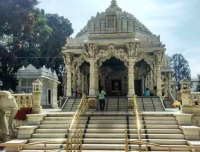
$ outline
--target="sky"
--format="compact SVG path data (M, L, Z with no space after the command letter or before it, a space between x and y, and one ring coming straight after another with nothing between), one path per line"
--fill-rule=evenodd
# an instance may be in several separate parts
M200 74L200 9L200 0L117 0L118 6L127 12L132 14L149 29L152 33L156 35L160 35L162 43L166 45L166 53L170 56L176 53L181 53L189 63L191 70L191 74L192 78L197 78L197 74ZM96 16L97 12L103 12L110 6L111 0L40 0L40 4L37 6L44 9L46 13L55 13L61 16L68 18L72 24L74 30L73 37L86 25L91 16Z

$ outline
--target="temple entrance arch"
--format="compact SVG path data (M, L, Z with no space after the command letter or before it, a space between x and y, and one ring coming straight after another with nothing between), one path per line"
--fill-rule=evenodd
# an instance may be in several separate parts
M135 84L134 82L135 86L135 94L138 96L142 96L144 93L144 91L147 87L149 90L153 90L153 81L152 83L151 78L153 77L152 73L153 74L151 70L151 66L143 59L139 60L141 61L136 62L135 66L134 67L135 79L134 77Z
M127 68L124 63L124 62L119 59L118 60L115 56L111 57L100 64L101 65L99 68L99 87L102 86L104 87L105 91L106 91L108 96L123 96L127 95Z

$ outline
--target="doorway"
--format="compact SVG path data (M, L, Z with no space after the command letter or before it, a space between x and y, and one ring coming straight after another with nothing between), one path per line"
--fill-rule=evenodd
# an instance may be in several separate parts
M135 87L135 94L138 96L142 96L142 80L136 80L134 81Z
M48 90L48 103L50 106L51 102L52 92L49 88Z

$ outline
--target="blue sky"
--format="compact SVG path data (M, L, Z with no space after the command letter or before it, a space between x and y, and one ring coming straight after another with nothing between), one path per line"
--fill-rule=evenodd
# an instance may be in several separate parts
M191 70L192 77L195 78L200 72L200 8L200 0L117 0L118 5L124 10L132 14L145 25L155 34L161 36L161 40L163 44L165 44L167 49L166 54L171 56L176 53L182 53L186 60L189 62ZM69 19L72 24L74 31L73 37L84 27L89 19L97 14L97 12L103 12L110 4L111 0L40 0L39 7L44 9L46 13L56 13Z

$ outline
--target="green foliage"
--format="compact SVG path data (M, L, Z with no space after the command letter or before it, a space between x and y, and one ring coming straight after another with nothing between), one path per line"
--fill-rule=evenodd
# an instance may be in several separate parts
M66 44L66 38L70 36L73 32L72 26L69 20L56 14L45 14L45 11L41 9L34 7L38 4L38 0L1 0L0 3L0 79L4 81L3 89L7 89L11 88L15 91L16 81L16 76L15 74L22 65L26 66L29 64L31 64L38 68L44 65L49 68L55 70L59 77L59 79L62 83L62 74L64 67L64 65L61 53L61 48Z
M173 67L174 72L173 76L175 77L177 83L178 81L178 83L184 78L188 78L186 79L191 80L191 73L188 61L184 58L182 54L174 54L171 59L172 69Z
M200 92L200 75L198 75L198 81L196 91L199 92Z

